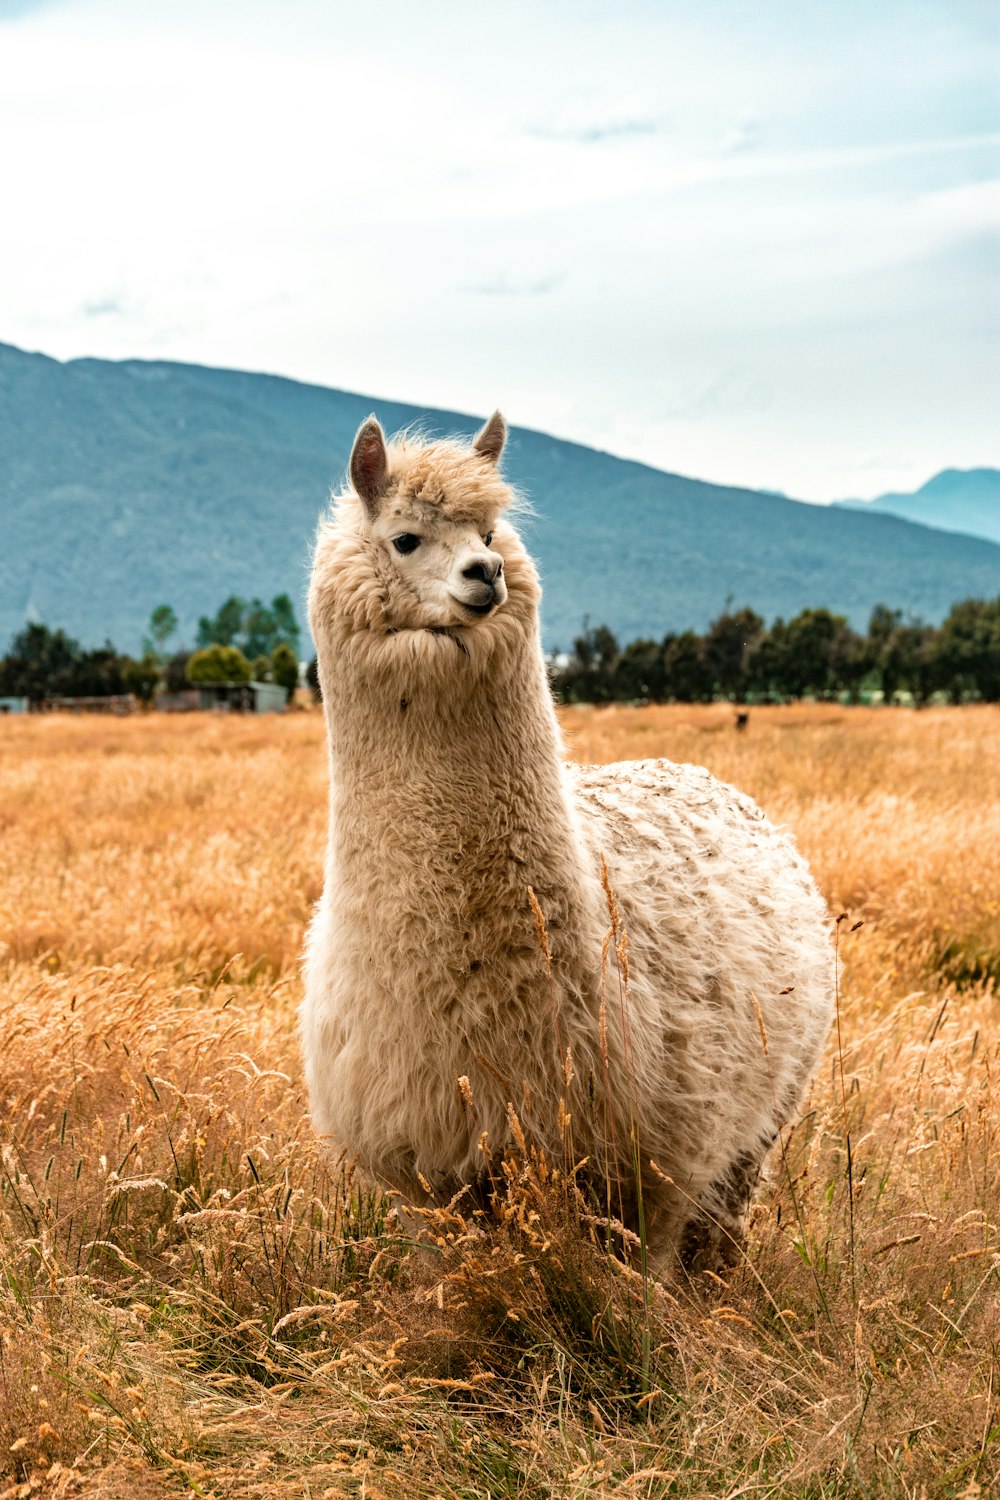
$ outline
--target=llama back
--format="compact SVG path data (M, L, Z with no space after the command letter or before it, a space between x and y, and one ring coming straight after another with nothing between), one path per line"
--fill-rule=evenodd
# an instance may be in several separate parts
M660 1101L646 1127L645 1151L700 1164L691 1184L703 1192L717 1177L742 1141L766 1149L782 1124L796 1111L828 1032L834 1006L833 959L826 906L790 836L770 823L752 800L700 768L659 759L592 767L567 767L582 832L596 864L603 858L628 944L627 1022L634 1030L631 1052L643 1097Z

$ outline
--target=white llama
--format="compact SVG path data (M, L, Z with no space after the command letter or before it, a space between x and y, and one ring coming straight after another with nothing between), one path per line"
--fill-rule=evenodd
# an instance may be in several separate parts
M424 1182L442 1199L483 1177L482 1133L495 1153L510 1140L512 1105L531 1140L561 1160L557 1101L566 1094L565 1053L572 1051L572 1144L596 1180L634 1184L621 1209L633 1230L638 1222L631 1127L635 1126L647 1244L658 1266L734 1250L764 1157L814 1071L832 1017L832 953L826 911L801 856L750 800L701 769L658 760L580 769L565 764L539 640L537 574L505 512L513 495L497 470L507 429L497 412L471 444L386 439L374 416L357 432L347 488L318 532L309 606L330 744L331 816L324 891L309 937L301 1031L314 1126L382 1182L425 1202ZM614 957L602 981L602 945L609 927L602 854L627 932L628 981L621 1006ZM549 973L536 928L531 891L544 915L551 954Z

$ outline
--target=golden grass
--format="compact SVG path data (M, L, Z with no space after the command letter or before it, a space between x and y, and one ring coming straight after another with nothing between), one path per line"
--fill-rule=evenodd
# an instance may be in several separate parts
M1000 825L997 709L877 710L804 707L754 709L742 735L727 708L573 709L563 714L574 756L601 760L662 754L700 762L757 797L771 816L793 828L841 922L841 1047L832 1039L805 1121L789 1132L751 1223L746 1258L724 1283L660 1286L647 1298L638 1275L603 1253L570 1184L549 1164L522 1158L502 1164L495 1225L445 1209L425 1217L423 1251L387 1204L321 1155L308 1128L295 1034L301 935L319 889L326 824L322 717L72 719L55 716L0 722L0 1148L0 1494L456 1496L979 1496L1000 1482L998 1253Z

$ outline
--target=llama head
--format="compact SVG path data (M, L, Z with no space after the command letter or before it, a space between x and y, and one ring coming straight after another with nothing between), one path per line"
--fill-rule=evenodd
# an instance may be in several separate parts
M338 498L333 515L319 530L310 599L310 616L318 647L321 635L393 634L410 631L454 632L464 640L476 639L478 655L491 636L503 634L509 623L534 615L539 593L535 572L505 514L514 495L497 470L507 431L499 411L493 415L469 445L453 441L428 442L405 435L390 443L374 415L362 424L355 438L349 467L350 487Z

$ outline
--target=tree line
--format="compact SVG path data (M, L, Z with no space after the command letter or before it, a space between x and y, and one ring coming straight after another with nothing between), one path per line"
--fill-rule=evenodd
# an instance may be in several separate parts
M290 695L299 681L298 655L300 632L289 595L280 593L267 606L259 599L228 598L214 615L199 618L195 649L171 649L170 643L179 628L176 613L169 604L158 605L152 612L139 656L119 652L109 641L96 649L86 649L62 630L32 622L14 636L6 656L0 662L0 696L23 697L35 702L64 697L106 697L129 693L149 703L158 691L175 693L194 686L228 683L275 682Z
M953 703L971 700L1000 701L1000 597L991 601L969 599L955 605L940 627L933 627L881 604L873 610L866 634L855 632L844 617L823 609L805 609L788 622L778 617L770 627L750 607L724 610L704 632L669 633L661 639L637 639L622 647L608 626L590 627L587 621L568 656L557 655L552 665L552 685L559 696L570 702L655 701L705 702L721 699L743 702L783 701L805 697L859 699L879 691L887 703L906 692L918 706L941 694Z
M806 609L787 622L779 618L769 627L750 607L724 610L703 634L687 631L621 645L609 627L584 625L568 656L557 654L551 665L552 687L566 701L782 701L807 696L858 699L879 691L887 702L904 692L920 705L939 693L955 703L972 699L1000 702L1000 600L968 600L955 605L940 628L931 626L880 604L873 611L865 635L854 631L844 617L823 609ZM146 703L159 691L178 692L193 685L266 681L279 683L290 695L297 683L300 631L289 596L282 593L267 604L230 595L214 616L200 617L194 649L169 649L179 624L171 605L154 608L139 656L120 653L109 642L89 651L61 630L31 623L15 636L0 666L0 694L37 700L132 693ZM315 661L311 662L306 678L318 693Z

